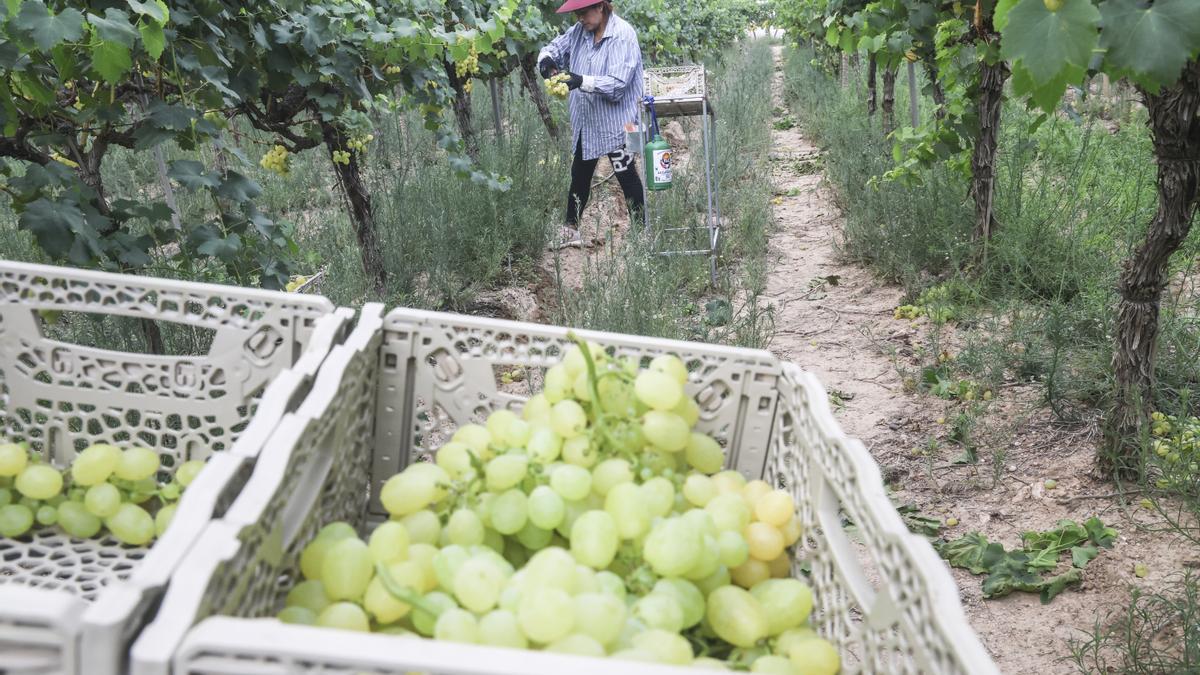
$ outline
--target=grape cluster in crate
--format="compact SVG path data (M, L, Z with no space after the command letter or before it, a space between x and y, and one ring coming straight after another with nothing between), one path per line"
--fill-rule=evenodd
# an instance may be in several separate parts
M569 654L770 673L833 674L840 666L837 650L809 627L813 596L805 582L793 578L788 549L802 535L791 494L723 468L724 451L714 438L694 429L700 409L683 391L688 369L676 356L662 355L640 370L636 362L610 359L600 347L579 342L546 374L544 390L530 398L519 415L507 410L494 411L483 425L462 425L437 452L434 462L415 463L386 481L379 498L391 517L361 539L351 524L327 524L305 548L299 562L304 579L291 589L279 618L286 622L496 646L541 649Z
M182 492L203 467L203 462L194 460L181 464L170 479L160 482L161 459L155 451L135 446L123 450L110 444L93 444L78 454L67 470L61 470L32 454L25 443L0 443L0 536L17 539L36 527L58 527L72 538L85 539L96 537L105 529L121 543L132 546L144 546L163 533L169 525Z

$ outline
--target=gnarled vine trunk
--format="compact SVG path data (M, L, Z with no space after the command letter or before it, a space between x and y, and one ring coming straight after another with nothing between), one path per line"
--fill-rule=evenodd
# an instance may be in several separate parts
M877 62L875 54L871 54L869 58L867 72L867 90L868 94L867 105L867 110L869 118L875 114L877 107Z
M469 80L458 78L454 63L443 59L444 68L454 92L453 107L457 123L467 154L475 161L479 161L479 145L474 129L472 115L470 94L466 90L466 85Z
M946 101L945 92L939 80L939 71L937 65L933 63L925 62L924 67L930 82L930 93L932 98L936 105L935 112L935 118L939 121L944 120L946 113Z
M358 244L365 273L377 295L381 298L385 296L387 275L373 216L372 204L365 185L362 180L357 153L350 153L349 163L342 164L332 158L335 151L347 151L345 134L333 123L321 122L323 138L340 186L347 201Z
M552 139L559 140L560 134L558 127L553 117L541 78L536 69L536 54L531 52L522 57L520 67L520 76L522 85L533 102L543 123Z
M882 120L884 136L890 134L895 128L895 116L894 112L895 98L895 85L897 74L897 68L893 65L884 67L883 79Z
M1001 108L1004 92L1004 84L1011 72L1005 61L994 64L981 63L979 88L977 94L979 128L971 160L972 173L970 196L974 200L976 220L973 238L977 241L987 241L999 225L994 213L995 165L1001 121Z
M1099 456L1100 469L1110 477L1128 478L1137 475L1141 450L1139 438L1153 403L1154 368L1159 328L1160 298L1167 283L1169 259L1186 238L1200 201L1200 62L1194 59L1187 66L1178 84L1154 94L1143 91L1142 96L1147 108L1157 167L1158 210L1150 224L1144 241L1124 264L1118 287L1120 299L1113 363L1116 382L1114 405L1106 424L1105 445Z

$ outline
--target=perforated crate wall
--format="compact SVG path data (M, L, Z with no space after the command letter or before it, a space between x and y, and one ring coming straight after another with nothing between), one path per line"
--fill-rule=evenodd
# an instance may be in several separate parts
M0 431L7 440L28 442L33 450L62 468L85 446L98 442L149 447L162 455L165 472L189 459L204 459L217 450L231 450L212 459L181 500L170 530L150 548L122 546L113 538L75 541L55 528L43 528L17 540L0 539L0 665L14 659L35 672L98 673L119 672L125 646L143 621L177 561L213 515L223 513L249 475L253 458L284 412L298 404L327 351L343 337L353 312L334 308L325 298L0 261ZM144 319L211 332L211 347L204 355L170 356L123 352L66 342L68 326L92 325L88 315L104 317L110 326L116 318Z
M315 386L316 395L272 439L243 495L222 519L213 523L176 574L160 613L133 647L134 675L230 674L255 670L310 674L419 672L499 675L613 672L612 661L408 640L386 635L358 635L282 624L271 618L282 607L286 590L299 578L298 555L306 540L320 527L339 518L360 524L373 518L365 502L368 485L359 453L372 448L372 491L410 458L437 448L447 422L479 421L492 409L521 404L522 397L497 391L496 368L519 364L535 371L556 362L567 343L566 329L400 310L389 314L376 334L366 334L367 322L327 359ZM884 492L877 467L859 442L848 439L837 426L822 388L812 376L766 352L581 331L579 336L598 342L618 354L646 359L670 351L692 365L687 391L702 405L701 427L726 439L730 464L792 491L806 532L795 548L794 575L809 567L817 601L814 620L820 632L840 647L846 673L995 673L995 668L963 616L954 581L926 541L908 532ZM621 662L621 672L668 673L680 670ZM375 399L364 402L356 386L377 374ZM321 441L332 427L343 428L340 444L332 447ZM844 518L854 523L862 541L850 542L842 528ZM366 411L376 415L373 435L361 416ZM327 464L323 481L313 470Z

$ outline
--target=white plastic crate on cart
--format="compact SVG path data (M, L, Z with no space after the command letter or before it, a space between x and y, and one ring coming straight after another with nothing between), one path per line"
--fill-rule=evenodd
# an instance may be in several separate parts
M214 454L181 499L170 529L149 548L124 546L111 537L76 541L55 528L38 529L18 539L0 539L0 672L99 675L124 672L129 643L157 605L172 570L208 522L225 511L249 476L254 458L285 412L300 405L325 355L347 335L354 311L334 308L326 298L0 261L0 437L29 443L31 448L60 468L68 465L78 451L94 442L146 446L161 454L165 468L208 457L215 446L229 451ZM51 337L40 316L60 311L59 322L90 321L86 315L145 319L212 332L211 347L205 355L175 356L127 353L73 344Z
M132 675L228 675L248 673L344 674L417 672L446 674L523 675L684 672L673 668L528 651L509 650L288 625L271 618L282 608L287 590L299 579L298 560L302 548L324 524L344 519L361 528L385 517L376 500L381 483L408 463L435 452L451 424L481 421L493 409L520 406L525 398L499 390L496 369L517 366L533 370L555 364L570 343L564 328L397 309L379 321L365 311L354 333L328 357L307 400L271 437L244 491L221 519L213 521L175 573L157 617L143 632L131 651ZM647 360L660 353L677 353L690 367L688 390L702 409L699 427L723 441L730 467L788 488L796 499L805 533L793 550L796 576L807 566L815 597L814 622L819 632L840 647L845 673L997 673L995 666L964 618L954 580L928 542L908 531L885 494L878 468L860 442L845 437L832 415L825 392L813 376L762 351L577 330L579 336L605 346L612 354ZM858 543L845 533L847 519L856 525Z

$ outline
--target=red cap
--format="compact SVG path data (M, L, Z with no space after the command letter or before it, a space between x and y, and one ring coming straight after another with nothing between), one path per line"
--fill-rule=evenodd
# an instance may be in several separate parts
M555 11L558 13L564 13L576 11L602 2L604 0L568 0Z

